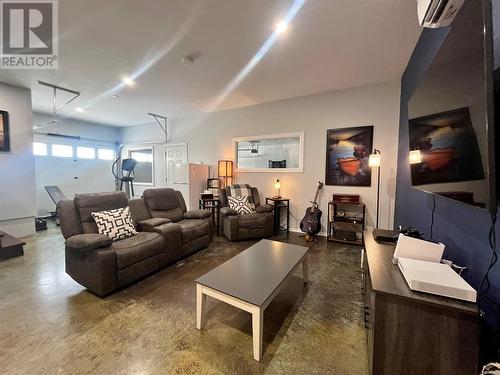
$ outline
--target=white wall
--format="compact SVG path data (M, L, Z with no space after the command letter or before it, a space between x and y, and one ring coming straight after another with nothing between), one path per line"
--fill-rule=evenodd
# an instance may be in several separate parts
M326 130L353 126L374 125L374 146L382 151L380 227L392 227L394 207L399 111L400 86L398 82L373 85L279 101L236 109L227 110L209 114L175 119L172 128L172 142L188 142L188 162L201 162L212 165L219 159L234 159L232 144L233 137L305 131L304 173L241 173L235 178L238 183L246 183L258 187L263 197L273 195L273 183L277 177L282 181L282 195L291 199L291 228L297 229L310 200L312 200L318 181L325 181L325 167ZM331 193L342 193L359 194L368 207L368 224L374 224L376 208L376 173L372 173L372 187L343 187L325 186L321 199L320 208L324 211L323 228L326 223L327 202L331 199ZM126 142L153 140L161 139L161 131L154 125L126 128L122 132L122 140ZM158 162L157 167L163 168Z
M0 83L0 109L8 111L10 119L10 135L11 153L0 153L0 229L13 235L21 237L34 233L34 222L36 202L35 195L35 181L34 158L32 152L33 133L32 126L31 92L28 90Z

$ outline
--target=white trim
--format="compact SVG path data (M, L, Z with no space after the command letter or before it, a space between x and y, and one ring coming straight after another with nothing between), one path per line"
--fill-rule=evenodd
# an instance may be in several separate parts
M235 172L240 173L252 173L256 172L273 173L303 173L304 161L304 147L305 132L293 132L291 133L286 133L252 136L239 137L233 138L232 142L234 159L235 163ZM291 138L299 137L299 168L238 168L238 161L237 142L245 142L262 139L270 139Z

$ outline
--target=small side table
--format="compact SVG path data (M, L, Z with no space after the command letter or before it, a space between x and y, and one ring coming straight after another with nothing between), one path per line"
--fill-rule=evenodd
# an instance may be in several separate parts
M289 231L289 218L290 214L289 207L289 199L284 198L266 197L266 204L271 204L274 208L274 222L273 229L274 235L278 235L281 229L286 230L287 234ZM286 209L286 228L281 228L280 220L281 218L281 211L282 207Z
M219 234L220 210L220 200L217 198L213 198L211 199L200 199L199 202L199 208L202 209L211 210L212 216L212 221L217 237Z

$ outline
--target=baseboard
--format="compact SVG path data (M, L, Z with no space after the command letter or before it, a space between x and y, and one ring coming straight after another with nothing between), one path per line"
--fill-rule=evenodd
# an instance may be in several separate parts
M0 220L0 230L18 238L24 237L35 234L35 217L25 217L27 218L22 218L7 220Z

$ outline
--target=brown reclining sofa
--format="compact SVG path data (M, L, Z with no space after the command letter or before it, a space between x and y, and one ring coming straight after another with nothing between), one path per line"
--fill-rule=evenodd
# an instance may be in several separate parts
M123 192L87 194L79 194L72 200L63 200L58 203L57 208L62 233L65 239L65 253L66 273L90 291L101 297L132 283L184 257L209 245L213 237L213 231L210 211L202 210L188 211L181 193L172 189L149 189L144 192L143 199L133 199L129 201ZM97 227L91 213L130 206L131 214L138 232L136 236L113 242L109 237L97 233Z

